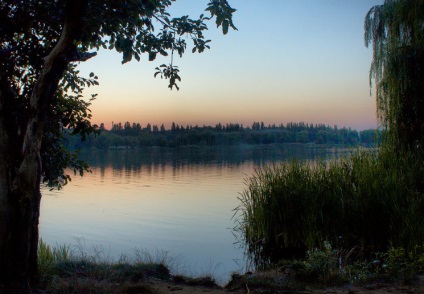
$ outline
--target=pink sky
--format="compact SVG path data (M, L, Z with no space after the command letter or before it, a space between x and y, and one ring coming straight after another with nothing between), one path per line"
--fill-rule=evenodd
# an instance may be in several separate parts
M100 51L98 56L80 66L81 72L87 74L93 70L99 77L100 87L87 89L86 93L99 93L99 98L92 105L93 122L99 124L103 122L108 129L112 122L138 122L144 126L148 123L168 126L173 122L183 125L214 125L218 123L241 123L246 126L260 120L266 124L294 122L320 123L350 127L360 130L377 127L375 97L370 96L368 75L372 52L363 45L363 21L366 13L373 5L381 4L382 0L357 0L353 1L317 0L269 0L261 2L250 0L231 0L231 5L238 9L233 18L239 30L224 36L211 24L206 37L212 39L211 50L200 55L188 53L181 59L177 59L173 62L180 67L182 80L179 91L169 91L166 81L153 77L155 67L171 60L163 58L148 63L146 56L142 61L121 65L121 56L116 52ZM199 15L207 3L203 1L178 0L172 11L177 15L184 14Z

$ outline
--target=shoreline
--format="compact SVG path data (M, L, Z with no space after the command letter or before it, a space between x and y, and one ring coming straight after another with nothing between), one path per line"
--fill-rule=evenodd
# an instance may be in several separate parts
M223 285L219 286L212 274L196 276L189 276L171 273L166 259L159 260L147 255L134 262L129 262L124 258L118 261L103 260L96 256L91 256L83 252L78 257L66 246L52 247L46 244L41 239L39 249L40 286L34 290L38 293L171 293L189 294L208 293L214 294L225 293L329 293L339 294L370 293L376 294L391 293L424 293L424 275L400 276L396 278L391 277L378 277L357 285L346 281L327 278L323 280L318 276L313 275L309 276L294 263L276 266L266 271L249 272L242 274L233 273L229 281Z

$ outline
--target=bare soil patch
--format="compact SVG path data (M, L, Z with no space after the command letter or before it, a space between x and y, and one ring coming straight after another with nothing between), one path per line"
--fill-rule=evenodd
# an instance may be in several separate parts
M385 282L375 282L371 284L362 286L348 285L318 289L311 289L306 287L306 289L291 289L273 284L265 283L259 286L259 282L256 282L249 286L249 280L254 278L258 281L263 278L266 279L270 276L263 276L259 275L255 277L250 277L242 281L247 281L247 283L240 283L236 285L230 285L224 288L219 286L209 287L194 285L180 284L169 281L154 280L150 282L152 293L159 293L197 294L204 293L216 294L223 293L277 293L322 294L326 293L339 294L360 294L364 293L369 294L417 293L424 293L424 276L418 276L406 284L402 282L395 282L391 283ZM277 278L275 275L273 278ZM280 278L284 278L282 275Z

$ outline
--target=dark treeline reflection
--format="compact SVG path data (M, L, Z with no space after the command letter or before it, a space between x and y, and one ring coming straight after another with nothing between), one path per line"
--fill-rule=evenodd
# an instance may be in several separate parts
M336 154L325 147L307 147L302 145L276 144L275 145L255 146L209 147L153 148L128 149L124 148L120 149L96 150L84 150L81 154L82 159L86 161L91 167L102 170L110 167L115 170L138 171L142 169L148 172L154 169L156 170L166 166L175 169L200 165L211 165L219 167L230 166L238 166L250 161L255 165L259 166L275 162L291 160L294 158L309 160L325 159Z

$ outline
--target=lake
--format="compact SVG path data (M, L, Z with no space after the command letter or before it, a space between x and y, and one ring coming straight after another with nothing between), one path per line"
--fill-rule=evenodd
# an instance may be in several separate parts
M264 146L213 147L189 147L174 149L148 148L144 149L93 150L82 153L82 158L91 165L92 173L86 173L84 177L74 176L72 180L64 189L51 191L46 188L42 189L43 198L41 203L40 236L47 244L56 245L68 244L72 247L83 247L86 252L93 254L100 251L108 258L118 260L122 253L131 259L136 249L149 251L154 255L158 252L166 252L177 259L173 269L174 273L193 275L212 274L220 281L226 281L232 271L243 271L246 263L243 257L243 252L232 232L234 226L233 211L239 204L238 197L245 187L245 178L253 174L257 167L294 158L313 161L319 158L325 159L334 156L334 150L300 145L268 145Z

